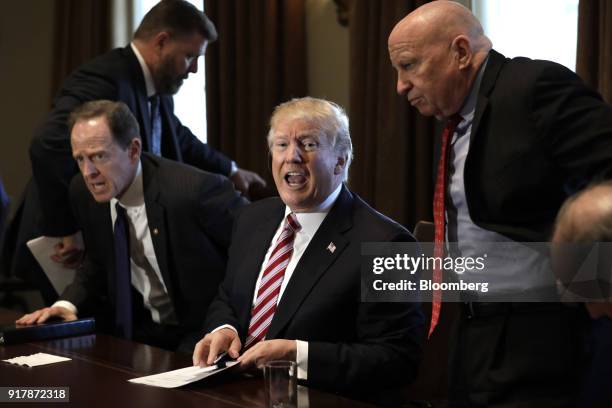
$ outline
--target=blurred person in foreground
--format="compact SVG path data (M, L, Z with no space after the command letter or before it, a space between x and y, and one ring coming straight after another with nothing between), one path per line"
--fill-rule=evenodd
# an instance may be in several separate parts
M594 184L567 199L558 214L552 241L553 267L559 278L572 291L572 282L588 279L577 292L589 299L585 304L590 318L590 324L585 343L587 356L585 374L581 383L582 389L578 406L585 408L612 407L612 392L610 388L612 381L612 307L610 295L612 272L612 182L607 181ZM587 262L587 258L595 248L599 250L595 263ZM588 275L583 277L577 276L582 267Z

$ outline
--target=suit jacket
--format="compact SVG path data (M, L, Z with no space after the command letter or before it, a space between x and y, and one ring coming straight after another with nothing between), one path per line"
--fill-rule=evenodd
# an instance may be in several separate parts
M584 85L577 75L557 63L519 58L508 59L492 49L486 66L477 99L469 149L464 169L465 191L471 219L480 227L498 232L516 241L547 241L558 210L567 196L593 178L609 176L612 165L612 107L601 100L598 94Z
M414 241L413 237L401 226L377 212L343 186L341 194L304 252L280 300L266 337L309 341L308 362L308 385L359 395L363 390L408 383L414 377L421 357L421 345L424 323L419 305L411 303L374 303L360 302L360 283L361 243L372 241ZM247 334L256 282L261 266L274 234L283 218L285 206L279 198L273 198L253 203L238 216L233 233L226 276L207 316L206 327L209 331L224 324L230 324L238 330L243 345ZM333 253L327 249L331 241L337 247Z
M522 58L508 59L492 49L484 71L477 98L468 152L464 169L465 194L471 219L482 228L500 233L516 241L548 241L556 215L566 197L589 181L599 177L608 177L612 163L612 108L603 102L598 94L586 87L573 72L556 63ZM575 362L580 361L581 310L548 303L522 303L523 311L516 311L516 304L496 306L505 312L492 313L483 318L474 318L463 312L453 336L455 343L451 353L450 401L471 406L570 406L578 368ZM474 343L480 348L474 353Z
M123 48L113 50L86 63L73 72L65 81L54 101L53 108L44 122L36 131L30 150L34 177L40 194L43 217L43 235L64 236L76 232L76 227L68 203L68 186L72 177L79 171L71 156L70 139L66 123L69 113L78 106L87 101L105 99L125 102L137 119L140 127L144 151L149 151L151 142L150 117L144 77L138 61L130 46ZM180 121L174 114L172 95L161 95L160 110L162 117L162 156L171 159L189 164L204 170L227 175L231 168L231 162L227 157L198 140Z
M185 329L200 330L207 309L216 292L224 273L232 226L235 211L247 203L234 189L230 181L220 175L203 172L185 165L144 153L141 158L145 206L154 249L158 264L180 325ZM69 300L79 308L79 315L93 314L102 317L103 322L114 310L114 283L115 275L113 233L109 203L97 203L88 190L81 176L77 175L71 182L70 194L75 213L82 231L87 251L84 266L78 270L74 281L62 294L61 299Z

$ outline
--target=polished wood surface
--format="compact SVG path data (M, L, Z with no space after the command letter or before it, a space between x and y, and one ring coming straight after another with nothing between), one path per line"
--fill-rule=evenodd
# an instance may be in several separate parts
M161 349L105 335L92 335L15 345L0 346L0 360L41 352L68 357L71 361L30 368L0 362L0 386L70 386L70 402L72 406L118 407L220 407L264 407L263 378L221 373L215 377L177 389L165 389L129 383L129 379L180 368L191 365L191 355L169 352ZM368 407L369 405L317 390L299 386L298 407ZM14 320L19 314L0 309L0 324L7 324ZM30 404L20 403L21 408Z

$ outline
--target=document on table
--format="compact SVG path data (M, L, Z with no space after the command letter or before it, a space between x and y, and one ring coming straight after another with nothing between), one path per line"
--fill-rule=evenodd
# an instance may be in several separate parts
M27 245L35 258L49 279L50 282L58 294L61 294L68 285L73 281L76 271L77 270L68 268L52 260L51 257L55 252L54 248L61 238L42 236L28 241ZM81 233L79 232L76 237L77 247L83 250L84 246Z
M176 388L195 382L223 371L237 364L237 361L230 361L220 366L214 365L207 367L192 366L162 373L128 380L129 382L167 388Z
M21 356L5 360L1 360L12 364L23 365L30 367L72 360L69 358L63 357L45 353L37 353L31 355L25 356Z

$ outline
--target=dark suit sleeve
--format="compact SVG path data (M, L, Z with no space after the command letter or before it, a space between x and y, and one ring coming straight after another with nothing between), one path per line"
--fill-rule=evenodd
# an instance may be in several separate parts
M217 328L224 325L229 325L236 329L240 333L241 329L239 323L237 313L231 301L230 294L231 289L235 276L230 276L228 273L219 287L217 295L208 308L204 325L204 333L208 333Z
M106 271L102 264L102 259L97 259L100 254L98 254L90 248L86 251L83 265L78 268L73 281L64 291L60 296L60 299L69 301L77 307L80 316L94 315L98 305L106 295ZM87 217L87 213L85 209L87 198L89 198L89 193L83 183L81 176L77 175L73 179L70 185L70 201L72 205L72 209L79 226L90 221ZM83 228L84 238L84 242L88 241L86 234L91 232L91 228ZM111 254L103 254L106 256L114 256Z
M87 101L98 99L116 99L117 90L113 82L99 74L85 69L79 69L66 82L54 102L53 108L43 123L36 131L30 147L30 155L34 180L39 191L43 220L42 231L44 235L55 236L67 236L77 231L74 217L70 209L68 194L68 189L71 178L77 173L78 169L71 153L70 137L67 125L67 119L71 111L78 106Z
M240 270L231 266L234 259L233 255L236 251L235 241L233 241L228 251L229 255L228 264L225 277L220 285L216 296L210 305L207 312L204 327L205 334L220 326L227 324L232 326L240 333L241 329L239 325L239 318L235 307L232 303L231 293ZM232 236L236 233L238 222L239 224L240 212L239 210L235 219L232 230Z
M354 341L338 342L308 341L308 384L317 387L355 392L361 386L368 390L390 388L409 383L415 378L422 353L422 345L424 337L424 320L419 304L408 303L360 302L356 320L357 336ZM400 233L391 238L390 241L401 242L415 241L413 237L406 233Z
M97 309L96 305L101 304L103 296L99 289L105 286L105 282L100 280L106 276L103 267L95 262L90 256L86 255L82 266L76 272L73 282L67 286L63 293L60 295L59 299L69 301L77 307L79 316L85 316L94 315Z
M612 177L612 110L612 106L602 101L601 96L583 84L579 77L569 70L556 64L551 64L538 75L533 91L531 110L538 133L545 139L540 142L548 144L552 159L560 168L564 170L569 181L567 188L572 192L572 187L579 188L590 180Z
M197 212L200 216L201 225L206 234L227 257L230 250L231 236L235 227L235 221L241 211L248 203L234 188L232 183L225 177L215 174L208 174L207 179L213 182L202 183ZM215 297L208 309L206 320L203 329L207 332L223 324L229 324L238 329L236 318L230 303L228 292L225 288L231 288L232 277L225 276ZM211 322L223 321L223 323L210 327Z
M215 174L209 174L208 177L214 182L208 182L202 183L199 197L197 203L198 207L196 212L199 216L201 224L207 236L226 254L229 247L234 220L239 212L248 202L241 194L236 191L232 183L225 177Z
M168 98L168 103L170 107L172 126L174 128L179 148L184 162L198 168L203 170L228 176L231 170L231 160L225 155L199 140L188 128L181 123L174 113L174 104L172 98Z

